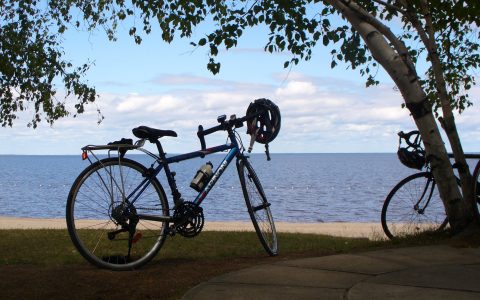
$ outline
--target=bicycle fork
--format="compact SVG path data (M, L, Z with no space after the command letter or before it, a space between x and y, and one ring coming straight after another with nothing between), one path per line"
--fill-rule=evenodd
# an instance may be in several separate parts
M428 178L427 182L421 196L414 206L414 210L423 215L427 206L428 206L430 201L432 197L435 186L435 181L431 177L429 178ZM425 198L426 200L425 204L421 208L421 204L424 200ZM425 197L428 193L428 197L426 199ZM430 190L430 191L427 190L431 189Z

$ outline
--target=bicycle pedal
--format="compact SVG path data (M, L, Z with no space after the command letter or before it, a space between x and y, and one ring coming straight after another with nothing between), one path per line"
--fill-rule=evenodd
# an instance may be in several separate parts
M167 230L167 234L172 237L176 235L176 229L174 225L171 225Z

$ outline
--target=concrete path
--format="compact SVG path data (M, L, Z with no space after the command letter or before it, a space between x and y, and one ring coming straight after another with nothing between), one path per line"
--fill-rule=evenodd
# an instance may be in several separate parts
M246 299L250 300L259 299L291 300L298 299L347 299L351 300L364 299L453 299L457 300L468 299L480 299L480 248L456 248L448 246L427 246L419 247L392 249L354 254L337 255L280 262L262 265L226 274L212 279L193 288L184 295L183 300Z

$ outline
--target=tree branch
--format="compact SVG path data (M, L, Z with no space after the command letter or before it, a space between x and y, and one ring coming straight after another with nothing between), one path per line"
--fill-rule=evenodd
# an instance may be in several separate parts
M251 12L253 7L257 4L258 0L255 0L253 4L251 5L250 6L242 16L243 17L244 17L249 13ZM244 7L245 7L246 9L247 5L246 3Z
M340 0L343 4L358 13L362 18L366 22L370 24L377 29L380 33L384 35L398 53L407 64L411 72L417 77L416 70L415 66L411 59L407 48L403 42L399 40L393 32L376 18L357 4L356 2L349 0Z
M379 4L396 11L404 15L406 14L406 11L401 9L401 8L394 5L381 0L371 0L374 2Z

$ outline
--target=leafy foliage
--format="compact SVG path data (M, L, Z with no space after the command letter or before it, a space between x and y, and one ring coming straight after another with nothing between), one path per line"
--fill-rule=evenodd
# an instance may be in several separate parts
M337 67L340 62L345 62L351 69L359 69L360 74L366 77L366 86L379 84L375 77L379 67L373 58L357 32L347 23L339 24L339 13L325 1L299 0L295 1L279 0L254 1L250 0L223 1L207 0L142 1L134 0L129 3L122 1L105 0L92 9L84 10L86 18L107 26L109 34L113 37L117 23L129 17L142 20L142 28L131 26L130 33L138 44L142 41L141 30L148 35L157 22L163 40L169 43L177 36L191 39L194 29L203 23L213 24L213 30L191 43L195 47L206 47L209 54L207 68L214 74L219 73L221 65L216 59L221 50L236 47L246 29L262 26L268 29L264 50L271 53L287 51L293 56L283 64L286 69L297 64L302 60L310 60L318 43L324 46L331 46L331 68ZM478 50L480 4L475 0L465 0L452 2L448 0L428 1L436 33L435 39L441 50L440 56L448 87L452 106L460 112L472 104L467 93L475 83L474 73L480 62ZM425 48L411 24L405 16L405 10L397 0L382 1L378 0L357 0L356 3L369 13L384 22L390 22L396 27L400 19L404 31L397 36L408 45L408 49L413 61L419 63L425 60ZM425 73L419 77L436 112L440 106L432 70L430 66ZM421 14L420 4L422 0L406 1L424 23L424 18Z
M442 65L443 75L446 83L449 101L453 109L461 112L466 108L472 105L468 92L475 84L475 73L480 65L479 41L480 35L479 29L480 21L480 2L473 0L455 1L437 0L428 2L429 17L423 14L421 1L407 1L408 9L416 14L421 21L421 26L428 30L427 18L431 18L435 35L431 37L435 42L439 58ZM441 106L438 96L437 81L431 64L422 78L422 83L435 112L438 116L438 110ZM410 47L412 56L426 55L426 45L419 43L420 39L418 32L413 33L414 28L407 16L403 14L402 21L405 32L402 36L405 40L411 40L416 48ZM431 63L431 57L427 55L427 61Z
M203 23L213 26L213 30L197 40L190 43L195 47L206 47L209 54L207 68L214 74L219 73L221 65L216 59L221 50L227 50L237 46L239 40L247 29L262 26L269 30L264 50L271 53L286 51L292 54L292 58L284 63L285 69L304 60L310 60L314 49L319 41L325 46L335 43L340 45L339 49L332 51L331 67L337 66L339 61L344 61L353 69L360 67L361 75L368 75L368 85L377 83L371 74L378 68L358 34L346 22L338 26L331 26L331 16L339 14L335 9L315 1L281 1L277 0L261 1L242 0L232 1L199 0L191 1L180 0L168 1L144 1L132 0L129 4L124 1L105 0L97 3L88 3L88 9L83 9L85 19L105 27L111 39L115 39L115 29L119 22L130 17L134 20L141 20L142 26L134 25L128 31L137 44L142 42L142 33L150 34L153 26L158 25L163 40L169 44L175 37L192 38L193 30Z
M284 64L285 69L297 64L302 60L310 60L318 44L331 47L331 68L344 61L351 69L358 69L361 75L367 77L366 86L378 84L375 76L379 67L358 33L346 22L341 22L341 14L328 4L332 1L298 0L238 0L230 1L208 0L150 0L104 0L100 1L82 0L53 0L46 2L31 0L17 1L0 0L1 29L0 34L0 94L1 102L0 119L3 126L11 125L18 112L24 110L31 104L36 111L31 123L35 127L42 117L42 111L47 122L52 123L59 118L68 115L65 101L69 95L75 96L79 99L75 106L76 114L83 113L85 104L96 101L96 90L80 80L89 68L88 64L75 67L65 59L61 43L62 34L71 27L86 26L87 30L103 27L109 39L114 41L119 22L130 25L129 33L137 44L142 43L142 36L151 33L154 26L159 28L163 40L170 44L176 37L192 39L194 30L204 24L213 29L190 43L195 47L205 47L209 53L207 67L214 75L220 71L221 65L216 59L220 51L235 48L246 29L260 27L268 29L264 48L266 52L288 52L292 55ZM478 0L435 0L428 3L435 29L435 39L437 43L452 106L461 112L471 104L468 92L475 83L474 72L479 68L480 58L478 49L480 5ZM418 33L405 16L405 9L400 3L407 3L425 25L420 7L424 0L366 0L348 1L338 0L347 3L355 3L368 13L381 21L397 24L400 19L404 31L397 36L407 44L413 61L425 60L425 47L420 41ZM420 78L431 102L436 110L440 107L432 69L428 68ZM61 83L65 87L66 97L60 101L56 99L56 87Z
M431 11L433 23L436 32L435 39L439 49L446 82L448 87L449 97L454 109L456 109L460 112L472 104L469 97L468 92L475 84L475 71L480 67L480 60L479 43L480 33L479 29L480 23L480 2L473 0L468 1L459 1L452 6L450 1L435 1ZM436 91L434 82L429 70L426 83L426 89L428 93L430 101L437 103L434 95ZM434 107L438 109L438 104Z
M34 128L44 118L50 125L56 120L69 114L66 107L66 98L71 95L78 97L78 101L75 105L76 114L83 112L85 104L96 101L96 93L95 89L82 82L81 78L90 67L86 64L76 67L64 59L64 53L61 46L61 35L66 30L65 19L57 18L63 13L58 6L53 9L46 7L45 3L41 4L36 1L20 1L0 0L0 18L1 22L0 39L0 120L2 126L12 126L13 122L17 117L17 113L33 106L34 114L31 121L28 125ZM65 99L56 99L58 81L65 87ZM62 8L68 10L69 5Z

